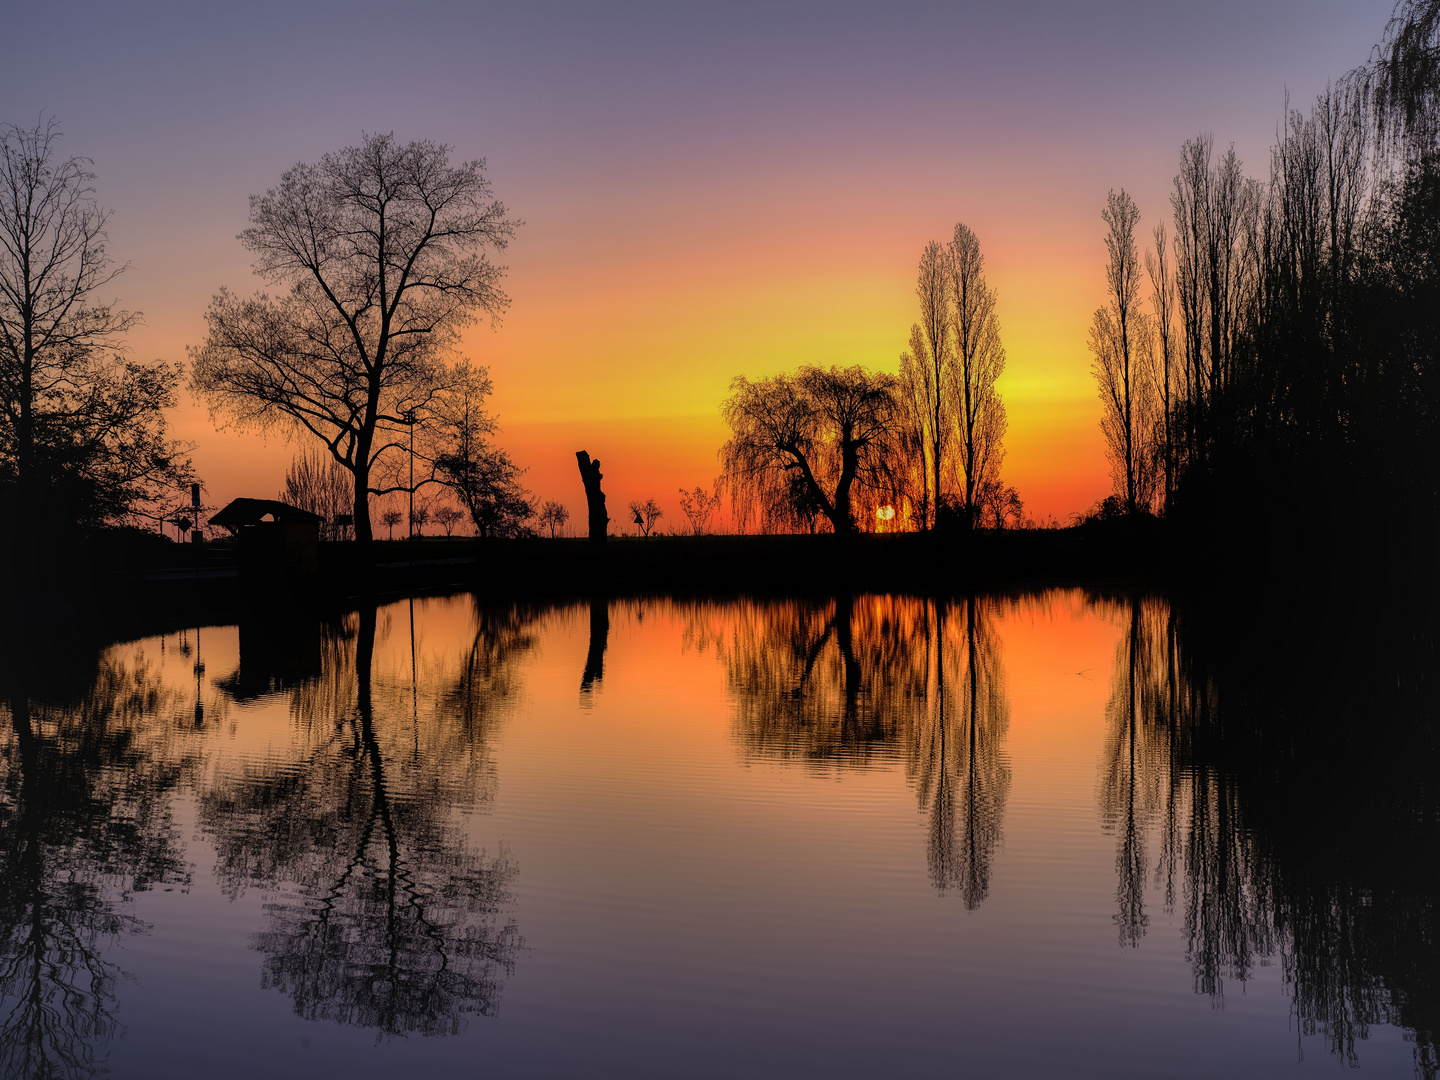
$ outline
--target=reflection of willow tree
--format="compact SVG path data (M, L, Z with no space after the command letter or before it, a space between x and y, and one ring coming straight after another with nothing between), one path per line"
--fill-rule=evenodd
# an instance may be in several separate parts
M994 600L975 598L953 602L868 596L823 602L795 601L766 605L738 604L731 641L723 650L740 742L750 754L856 767L902 756L929 824L928 859L932 880L939 891L957 890L969 908L978 907L988 893L990 864L999 841L1009 777L1002 746L1009 716L993 622Z
M0 738L0 1075L20 1077L88 1076L97 1070L96 1047L114 1034L115 985L123 973L104 953L117 937L146 928L125 910L130 894L158 884L187 881L179 834L169 813L169 797L187 764L167 743L178 726L155 721L156 713L183 711L150 668L106 657L93 669L79 674L80 694L35 694L18 671L10 672L3 708L8 714L8 730Z
M494 723L519 691L515 667L534 642L529 618L514 610L476 609L474 638L459 656L412 670L412 653L389 671L376 661L377 613L368 608L324 637L321 678L291 694L291 712L304 753L300 762L268 762L221 781L202 801L202 821L216 839L218 873L232 894L252 884L275 892L255 945L264 956L263 983L292 997L298 1015L375 1028L390 1035L458 1033L467 1014L491 1014L521 943L515 924L499 920L517 869L504 848L494 855L470 848L459 816L494 793L488 746Z
M1160 600L1129 600L1112 683L1107 751L1099 788L1102 821L1117 837L1120 940L1134 944L1146 930L1142 903L1149 873L1146 841L1159 842L1155 873L1168 907L1180 903L1196 991L1220 1000L1226 979L1246 980L1258 962L1278 955L1301 1032L1325 1036L1332 1050L1353 1062L1371 1024L1393 1023L1414 1032L1417 1069L1428 1078L1437 1075L1436 1031L1440 1013L1440 906L1433 895L1440 849L1433 636L1406 615L1312 621L1308 632L1276 633L1280 615L1270 621L1265 640L1214 648L1234 635L1234 627L1209 624L1199 609L1178 614Z

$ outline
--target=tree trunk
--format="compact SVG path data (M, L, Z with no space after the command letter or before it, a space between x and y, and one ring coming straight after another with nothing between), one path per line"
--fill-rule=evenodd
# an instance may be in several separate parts
M589 536L592 543L603 544L607 536L609 519L606 509L605 496L601 487L602 475L598 459L591 461L587 451L576 451L578 466L587 497Z
M851 509L850 491L855 477L858 471L858 454L852 446L842 446L842 470L836 489L832 509L827 512L836 535L848 535L854 532L854 525Z
M39 595L41 571L39 560L40 508L35 473L33 402L33 362L30 358L29 330L27 325L26 360L22 369L19 393L19 421L15 430L17 476L15 514L11 525L14 545L13 552L20 572L14 575L15 588L20 599Z

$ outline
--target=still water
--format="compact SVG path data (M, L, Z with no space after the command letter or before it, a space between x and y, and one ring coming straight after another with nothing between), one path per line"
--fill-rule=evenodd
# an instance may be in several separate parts
M1435 845L1434 795L1389 799L1402 780L1380 779L1338 829L1296 809L1284 776L1313 734L1280 746L1309 720L1249 713L1190 657L1195 647L1164 598L1061 592L935 600L882 596L800 601L607 601L491 607L469 596L416 599L331 619L188 629L12 671L0 744L0 1072L7 1076L224 1077L1099 1077L1332 1075L1347 1065L1380 1076L1433 1075L1437 940L1433 880L1388 847L1398 832Z

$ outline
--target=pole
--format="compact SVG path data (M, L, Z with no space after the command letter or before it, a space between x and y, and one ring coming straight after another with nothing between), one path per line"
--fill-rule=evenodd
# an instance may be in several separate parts
M415 530L414 503L414 430L415 418L413 412L405 414L409 430L409 536L413 541Z

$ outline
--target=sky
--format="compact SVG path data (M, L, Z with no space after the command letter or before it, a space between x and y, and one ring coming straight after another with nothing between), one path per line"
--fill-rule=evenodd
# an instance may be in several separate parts
M1103 207L1109 189L1125 187L1140 205L1142 233L1168 216L1168 194L1183 140L1208 131L1261 178L1287 95L1300 106L1370 54L1392 9L1390 0L1258 0L1197 3L1012 1L991 3L466 4L462 3L31 4L7 16L9 47L0 70L0 120L30 126L43 113L61 121L65 152L93 158L100 202L111 210L110 254L130 267L112 286L121 305L145 315L128 342L136 358L181 361L203 339L203 311L222 285L243 294L262 287L235 235L247 224L247 197L276 185L285 169L379 132L448 143L457 161L483 157L496 194L524 224L503 254L510 309L466 332L464 353L491 371L501 436L538 499L558 499L582 522L585 503L573 452L601 458L612 519L632 498L657 498L671 527L681 524L677 489L713 485L726 432L718 409L734 376L764 377L807 364L856 364L894 372L919 308L913 290L920 251L964 221L978 235L998 304L1008 364L999 386L1010 419L1003 473L1038 519L1080 512L1111 490L1086 342L1091 313L1103 302ZM274 497L299 442L215 429L205 409L182 390L171 431L189 443L212 506L238 496Z

